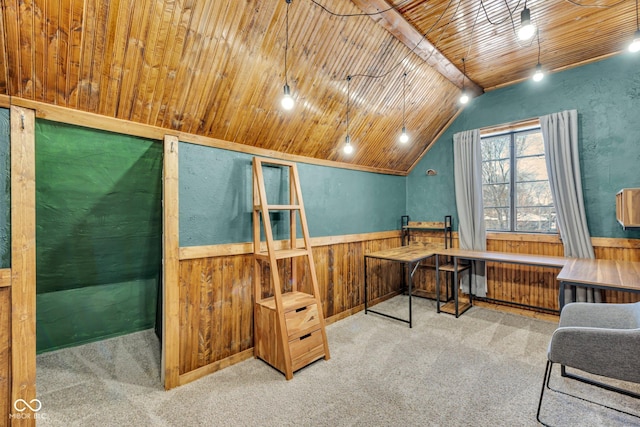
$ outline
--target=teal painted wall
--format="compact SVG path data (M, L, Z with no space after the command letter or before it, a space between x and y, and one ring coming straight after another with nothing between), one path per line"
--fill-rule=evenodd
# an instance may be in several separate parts
M449 212L456 216L453 169L453 135L457 132L531 118L564 110L577 109L579 117L579 145L586 213L591 235L597 237L640 238L640 231L623 231L615 220L615 195L620 188L640 187L640 55L623 54L612 58L562 72L549 75L539 84L529 81L487 93L472 101L439 139L407 178L407 212L415 219L434 220ZM430 168L438 170L438 176L426 176L425 171Z
M180 143L179 168L180 246L192 246L244 242L252 241L251 227L252 183L251 155L185 143ZM311 237L363 233L399 229L400 217L404 212L406 201L405 177L400 177L299 163L298 168L309 229ZM277 169L265 168L265 179L268 195L281 202L286 200L286 188L288 177ZM286 219L282 217L275 229L277 237L283 238L289 235L285 225Z
M11 239L10 216L10 122L10 113L8 109L0 108L0 268L9 268L11 263Z
M155 141L41 120L36 120L36 225L37 351L42 352L154 327L161 264L162 230L162 145Z

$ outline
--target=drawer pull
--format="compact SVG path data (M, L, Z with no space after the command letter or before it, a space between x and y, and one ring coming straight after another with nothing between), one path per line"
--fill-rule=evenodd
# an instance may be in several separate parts
M309 333L300 337L300 340L303 340L310 337L311 335L311 333Z
M294 311L296 312L300 312L305 310L307 308L305 307L301 307L303 308L299 308Z

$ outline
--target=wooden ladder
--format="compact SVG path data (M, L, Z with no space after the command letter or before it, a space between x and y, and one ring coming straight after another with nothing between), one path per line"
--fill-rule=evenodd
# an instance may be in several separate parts
M293 372L323 357L327 361L330 357L317 279L296 163L284 161L253 157L253 186L254 290L254 355L285 374L287 381L293 377ZM263 171L263 165L274 166L288 171L288 182L289 204L268 204ZM270 213L289 211L289 239L281 242L274 242ZM308 264L311 282L311 294L299 291L296 261L296 257L305 257ZM283 292L277 260L291 259L291 291ZM270 277L274 295L263 298L262 262L269 263ZM302 247L298 246L296 235L297 217L298 213L303 236ZM261 241L261 220L263 225L266 242Z

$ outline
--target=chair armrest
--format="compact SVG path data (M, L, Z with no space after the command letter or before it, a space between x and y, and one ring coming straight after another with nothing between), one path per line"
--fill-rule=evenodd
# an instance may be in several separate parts
M560 327L569 327L576 326L602 328L623 329L631 329L640 328L640 303L617 304L599 303L570 303L563 308L560 318Z
M551 362L560 364L594 374L612 378L640 383L640 329L618 329L575 327L560 327L554 332L549 347L548 357Z

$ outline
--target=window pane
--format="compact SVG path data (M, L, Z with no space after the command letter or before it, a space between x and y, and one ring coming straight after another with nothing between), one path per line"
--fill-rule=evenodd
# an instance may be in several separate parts
M510 194L509 183L505 184L495 184L483 185L483 201L486 212L486 208L497 207L503 207L508 209L511 205L510 200Z
M498 231L510 231L510 208L491 208L485 207L484 211L485 217L485 226L487 230Z
M508 183L510 180L510 163L508 159L503 160L483 161L482 166L482 174L483 184L494 183Z
M516 157L533 155L540 154L544 154L544 148L542 136L541 132L539 131L519 133L515 135L515 141Z
M502 135L500 136L490 137L482 139L481 147L482 147L482 160L509 159L510 151L510 135Z
M552 198L548 181L536 181L532 182L517 183L516 188L516 206L519 207L546 206L552 206Z
M557 232L555 210L553 207L530 207L526 208L517 208L516 213L516 231L527 232Z
M517 164L516 169L517 174L516 181L548 180L547 171L544 156L537 156L535 157L527 157L516 159Z

